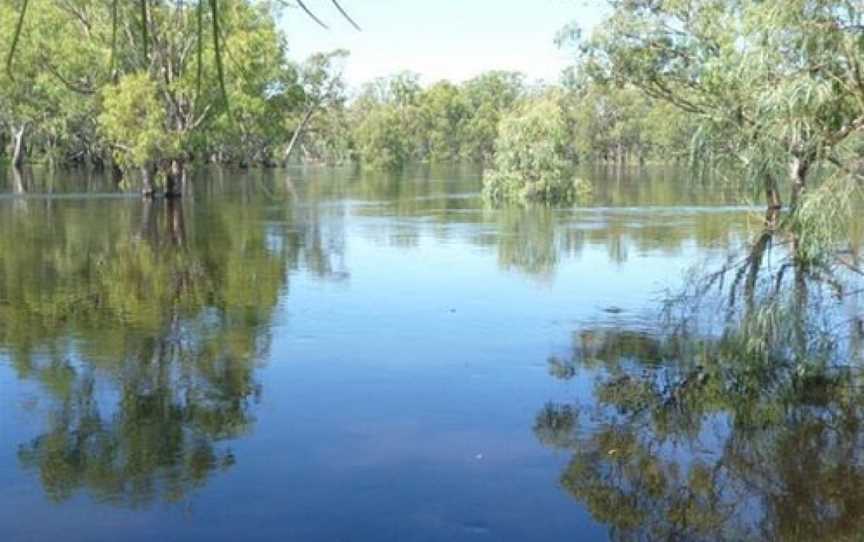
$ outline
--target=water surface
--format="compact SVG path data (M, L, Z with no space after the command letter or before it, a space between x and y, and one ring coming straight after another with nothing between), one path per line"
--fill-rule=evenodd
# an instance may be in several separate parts
M201 174L182 203L144 202L97 177L64 172L0 178L0 369L0 540L523 540L853 538L864 523L864 467L857 380L832 381L829 395L784 385L785 374L738 372L727 367L697 388L681 386L673 402L669 384L683 383L693 365L655 334L658 300L705 266L748 242L760 219L746 196L721 182L696 181L672 171L597 173L593 202L580 208L487 208L479 198L479 176L471 170L413 170L397 178L336 168L261 172L212 171Z

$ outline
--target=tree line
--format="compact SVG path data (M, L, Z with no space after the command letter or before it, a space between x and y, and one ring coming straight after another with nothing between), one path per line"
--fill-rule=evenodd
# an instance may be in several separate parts
M286 36L279 30L280 3L222 0L218 12L208 10L203 2L146 2L146 10L134 3L60 0L28 4L25 18L15 2L0 5L0 34L19 38L0 45L0 53L8 54L9 69L0 74L0 155L17 167L40 160L62 166L83 164L141 177L145 193L161 187L169 194L177 193L188 167L205 163L272 167L290 160L336 163L354 161L375 169L395 169L415 161L490 163L496 151L500 125L534 108L552 108L554 121L564 127L562 150L566 160L594 160L619 164L682 158L689 135L686 122L670 123L668 107L627 87L597 84L573 70L554 84L530 83L520 73L491 71L460 84L443 81L423 86L417 74L406 72L373 81L350 93L341 72L349 54L341 50L316 54L301 62L290 59Z
M124 173L138 171L148 192L160 181L168 194L176 192L187 166L205 163L272 166L290 159L329 162L357 161L370 168L396 169L409 162L475 161L487 165L487 194L493 198L572 200L588 189L571 175L573 162L594 161L620 165L684 160L708 168L723 167L753 181L773 210L788 202L803 222L820 222L826 215L803 204L833 197L840 208L862 171L864 21L862 0L708 0L697 2L666 0L619 0L610 2L609 16L587 37L575 26L565 26L556 41L573 52L573 64L556 83L530 83L519 73L489 72L457 85L444 80L424 87L416 74L405 72L367 83L356 93L348 93L341 69L348 54L344 50L317 54L303 62L293 62L278 22L283 3L257 0L224 0L208 7L205 2L97 2L85 0L57 0L37 3L9 2L0 7L0 34L15 37L0 45L9 61L0 77L0 147L15 166L37 158L63 164L89 163ZM805 198L815 179L832 179L832 188Z

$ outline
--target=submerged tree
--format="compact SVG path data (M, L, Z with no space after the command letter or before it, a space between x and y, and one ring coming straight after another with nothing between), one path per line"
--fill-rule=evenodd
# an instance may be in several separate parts
M678 2L671 0L623 0L611 2L612 14L581 47L583 69L596 80L635 86L652 98L668 103L686 113L698 124L693 150L709 150L712 158L747 173L763 191L768 207L780 208L782 191L789 194L789 205L797 211L807 208L805 193L811 177L829 178L823 185L836 206L848 193L838 186L860 178L858 145L864 130L864 87L861 83L863 48L864 5L858 0L767 0ZM568 28L561 34L562 43L580 43L578 29ZM825 195L814 196L813 202L825 200Z
M44 148L62 145L73 156L97 156L97 164L112 156L119 166L144 170L149 178L161 172L167 195L178 195L187 164L212 159L269 162L275 148L286 143L285 119L298 105L296 69L288 62L284 38L276 26L276 4L243 0L186 2L97 2L65 0L0 6L0 27L15 37L6 50L9 65L0 78L0 129L4 123L20 143L25 141L28 130L39 136ZM135 114L145 120L142 129L135 130ZM16 152L15 162L23 163L23 152Z
M92 158L97 150L94 117L94 97L99 79L106 76L107 70L102 52L94 42L78 39L82 31L81 22L70 17L68 11L36 5L29 10L26 25L22 25L15 4L5 3L0 8L0 35L12 36L18 27L30 37L19 41L14 65L0 72L0 154L10 142L12 147L12 163L16 168L25 165L37 139L45 154L54 159L59 148L69 155L67 159L78 161Z
M569 135L561 106L556 96L551 96L541 100L527 103L502 119L496 146L495 158L492 167L484 171L483 188L484 195L492 201L517 201L570 202L583 201L591 194L591 184L575 176L574 163L568 157L567 146L569 142Z

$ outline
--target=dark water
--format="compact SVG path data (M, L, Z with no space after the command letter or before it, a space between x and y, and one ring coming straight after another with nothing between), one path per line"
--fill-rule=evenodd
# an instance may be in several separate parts
M0 540L361 540L856 539L864 525L864 407L855 371L808 379L800 364L747 365L734 357L734 348L717 346L710 364L657 333L658 300L750 239L760 220L745 195L720 182L706 184L669 172L598 176L593 205L574 209L488 209L478 198L478 176L470 171L414 171L400 179L358 174L348 169L255 173L209 172L180 204L142 202L94 178L65 174L0 179L0 352ZM846 370L860 357L848 348L840 351Z

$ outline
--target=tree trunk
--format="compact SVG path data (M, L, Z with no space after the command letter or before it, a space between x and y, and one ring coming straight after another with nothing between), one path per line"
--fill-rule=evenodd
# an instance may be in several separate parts
M770 245L773 238L773 229L765 228L752 248L748 256L746 268L745 297L747 315L748 319L754 312L755 304L755 295L759 274L763 263L764 257ZM776 222L776 218L766 217L766 222L771 223ZM776 211L768 210L769 215L777 212ZM734 288L730 294L734 295Z
M119 185L122 181L124 177L124 171L116 162L112 160L111 165L112 176L112 180L115 184Z
M13 136L14 140L13 147L13 155L12 162L14 167L18 168L22 167L26 158L25 135L26 125L23 125L15 129Z
M26 193L26 190L24 182L22 173L20 169L16 167L12 169L13 193L18 194L22 194Z
M766 173L764 183L767 209L766 216L766 226L772 228L776 226L779 211L782 207L782 203L776 179L773 175Z
M155 188L153 182L156 169L154 163L148 163L141 168L142 181L143 185L142 190L142 194L146 197L151 197L155 195Z
M795 156L791 162L789 168L790 179L792 188L790 202L792 210L797 209L801 198L806 188L806 180L809 170L811 160Z
M306 126L310 120L315 110L315 107L309 107L306 111L300 124L294 133L285 152L284 161L287 165L291 154L295 146Z
M166 183L165 198L178 198L182 196L183 162L177 158L170 161L169 171L166 176Z

